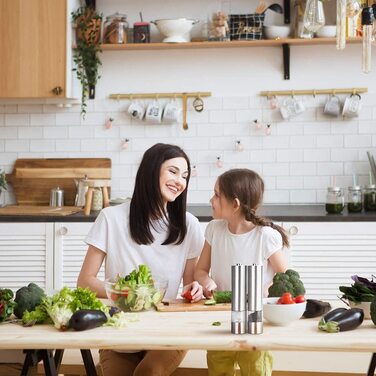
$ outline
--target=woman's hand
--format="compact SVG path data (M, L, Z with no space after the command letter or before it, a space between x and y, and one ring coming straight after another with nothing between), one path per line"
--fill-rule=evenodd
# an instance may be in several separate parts
M197 281L193 281L193 282L183 287L183 291L181 295L183 297L190 301L192 303L199 301L203 298L203 288ZM189 291L190 295L186 293L188 293Z
M217 287L216 283L210 278L209 277L208 281L203 289L203 293L205 297L209 299L213 298L213 292Z

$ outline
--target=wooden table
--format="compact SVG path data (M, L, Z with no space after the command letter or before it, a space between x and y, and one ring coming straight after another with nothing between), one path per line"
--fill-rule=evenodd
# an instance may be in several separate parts
M264 333L260 335L234 335L230 333L230 322L231 312L176 312L172 313L151 311L138 313L139 321L129 323L127 328L120 329L103 327L81 332L68 331L63 333L50 326L44 325L25 328L15 324L0 324L0 349L93 349L132 350L159 349L163 350L174 349L238 350L326 351L361 352L376 353L376 328L371 320L365 320L361 326L355 330L336 334L319 331L317 327L318 319L301 319L285 327L280 327L264 324ZM212 326L213 321L220 321L222 326Z

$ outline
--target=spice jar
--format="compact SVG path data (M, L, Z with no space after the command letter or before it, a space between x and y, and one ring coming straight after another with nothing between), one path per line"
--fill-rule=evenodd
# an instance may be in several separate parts
M359 186L350 186L352 187L348 187L348 204L347 202L348 211L353 213L356 212L361 212L363 207L362 200L362 194L361 187Z
M98 211L102 209L103 207L103 196L102 191L100 187L96 187L93 192L91 210Z
M344 197L343 190L339 187L328 187L326 199L326 204L325 206L327 213L332 214L339 214L343 211L344 207Z
M367 211L376 211L376 185L373 184L366 187L365 186L364 193L364 209Z
M115 44L123 44L127 43L128 39L128 28L127 15L116 12L114 15L107 16L104 24L104 43Z

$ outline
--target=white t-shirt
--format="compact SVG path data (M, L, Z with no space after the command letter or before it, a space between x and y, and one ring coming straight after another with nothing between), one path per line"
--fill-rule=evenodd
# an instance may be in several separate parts
M169 299L176 298L181 281L187 259L199 257L203 246L204 238L197 218L186 212L187 233L183 242L178 245L173 244L162 245L167 236L165 224L161 221L155 221L151 230L154 240L153 244L140 245L133 241L130 234L129 221L130 201L123 204L106 208L101 211L87 236L85 240L87 244L92 245L106 253L105 278L115 278L117 274L124 276L128 274L140 264L144 264L150 267L153 277L167 279L168 287L165 298Z
M264 266L263 270L264 286L269 285L273 278L274 273L267 259L274 253L283 248L282 237L278 231L268 226L257 226L249 232L242 234L234 234L229 231L227 221L222 220L212 220L206 228L205 235L206 240L211 246L211 277L217 285L217 290L231 290L231 266L237 263L247 265L256 264Z

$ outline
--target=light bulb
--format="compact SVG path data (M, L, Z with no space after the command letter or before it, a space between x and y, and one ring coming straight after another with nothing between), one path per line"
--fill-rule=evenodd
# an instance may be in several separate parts
M344 49L346 45L346 0L337 0L337 4L336 33L336 45L337 49Z
M126 139L123 140L121 144L121 148L124 150L126 150L129 146L129 142L130 140L126 138Z
M237 141L236 141L235 145L235 149L240 152L241 151L245 150L244 149L244 146L242 144L240 140L239 140Z
M109 118L106 122L105 124L105 128L107 129L111 129L112 128L114 119L113 118Z
M223 162L221 161L221 157L217 157L217 161L216 164L217 168L222 168L223 166Z
M193 165L191 171L191 177L196 177L197 175L197 170L196 165Z
M306 6L304 14L303 21L304 26L308 31L315 32L321 28L325 23L325 16L322 1L318 0L307 0Z
M272 132L271 128L271 124L267 124L267 129L266 127L265 134L268 136L270 136Z
M365 73L369 73L371 69L371 43L372 39L373 19L373 12L371 7L364 7L362 13L362 52L362 71Z
M252 121L255 123L257 129L261 129L261 125L262 126L260 122L256 119L257 120Z

